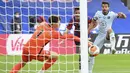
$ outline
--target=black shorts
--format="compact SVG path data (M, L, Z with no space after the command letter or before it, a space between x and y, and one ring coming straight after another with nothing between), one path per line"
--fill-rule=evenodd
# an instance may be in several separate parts
M80 38L80 33L76 33L75 31L74 35ZM80 42L75 41L76 46L80 46Z

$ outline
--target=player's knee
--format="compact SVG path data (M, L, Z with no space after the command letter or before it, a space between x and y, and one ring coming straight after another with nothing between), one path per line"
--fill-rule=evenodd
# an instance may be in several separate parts
M109 40L110 40L111 37L113 37L114 39L115 35L112 29L108 29L106 39Z
M112 29L108 29L107 33L109 34L113 32L113 30Z
M108 33L110 37L113 36L115 36L115 34L113 30L111 29L110 28L107 32L107 35Z

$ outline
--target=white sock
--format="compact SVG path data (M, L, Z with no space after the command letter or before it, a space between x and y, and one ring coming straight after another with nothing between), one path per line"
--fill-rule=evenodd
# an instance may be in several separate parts
M89 73L92 73L92 70L89 70Z
M81 70L79 70L79 73L81 73Z
M109 34L110 36L111 49L115 49L115 42L116 44L115 34L113 32Z
M37 73L44 73L44 70L41 70Z
M95 61L95 57L89 57L88 66L89 73L92 73L93 67Z

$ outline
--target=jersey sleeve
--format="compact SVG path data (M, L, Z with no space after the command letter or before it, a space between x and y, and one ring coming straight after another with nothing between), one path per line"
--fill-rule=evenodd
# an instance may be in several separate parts
M113 19L117 18L118 16L118 14L114 12L112 12Z
M94 16L95 17L99 18L99 15L100 13L101 12L97 11Z
M73 18L72 18L67 26L67 29L71 30L73 25Z

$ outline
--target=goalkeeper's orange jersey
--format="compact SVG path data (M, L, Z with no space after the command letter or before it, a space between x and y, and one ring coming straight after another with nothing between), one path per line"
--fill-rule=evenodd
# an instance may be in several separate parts
M31 54L36 54L40 53L40 52L44 46L48 43L53 39L63 39L70 38L74 39L74 40L79 42L80 40L78 37L74 36L71 34L66 34L62 35L57 31L54 29L50 27L52 26L48 26L50 25L44 22L43 22L39 25L41 26L38 26L36 30L30 39L24 46L24 50L26 50Z

